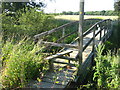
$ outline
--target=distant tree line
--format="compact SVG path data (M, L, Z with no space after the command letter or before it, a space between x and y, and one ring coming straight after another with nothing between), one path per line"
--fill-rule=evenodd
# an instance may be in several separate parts
M107 11L103 10L101 11L89 11L85 12L85 15L98 15L111 16L116 16L117 14L115 11L111 10L105 10ZM54 13L54 15L59 15L57 14L62 15L79 15L79 12L75 12L69 11L68 12L64 11L61 13Z

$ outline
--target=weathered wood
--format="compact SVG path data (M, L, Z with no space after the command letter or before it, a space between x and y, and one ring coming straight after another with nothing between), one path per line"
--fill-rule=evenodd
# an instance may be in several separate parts
M50 42L41 41L39 44L44 44L48 46L55 46L60 47L73 48L78 48L78 46L69 44L58 43Z
M44 32L36 35L34 37L35 39L40 38L44 36L48 35L59 30L61 30L65 27L72 25L76 23L78 23L78 21L76 21L68 23L56 28L49 31Z
M83 22L84 22L84 0L80 0L80 9L79 9L79 29L78 29L78 37L79 37L79 40L78 40L78 57L79 57L78 60L79 61L79 68L81 64L83 61L82 61L83 60L83 57L82 57L82 51L83 51ZM78 70L80 70L78 69ZM78 72L79 72L79 71Z
M66 86L67 84L70 80L71 79L63 80L64 81L58 80L54 80L49 78L45 78L41 80L44 82L52 83L58 85L62 85Z
M77 74L77 78L75 78L74 82L79 82L77 83L82 84L85 79L87 74L90 69L90 68L92 65L91 61L92 63L92 59L93 53L91 53L85 61L84 64L83 62L80 68L80 72Z
M87 31L83 33L83 37L84 37L90 33L94 28L95 27L99 24L104 22L108 20L111 20L109 19L104 19L106 20L102 20L96 23L87 30Z
M50 59L49 62L49 71L53 72L54 70L54 68L53 59Z
M76 60L75 58L71 58L66 56L61 56L57 58L65 59L73 61L77 61Z
M62 37L66 36L65 35L65 28L63 28ZM62 42L64 43L64 38Z
M62 72L61 70L59 71L59 67L63 67L62 66L61 64L74 65L75 68L77 68L74 64L71 64L67 61L68 60L74 61L77 59L75 59L70 57L64 56L63 55L71 53L74 50L70 50L70 49L66 51L59 53L56 54L48 57L45 59L49 60L49 61L53 66L53 62L56 65L56 67L53 69L57 71L56 72L52 72L52 73L50 76L47 72L46 77L45 76L41 79L44 79L41 81L43 82L37 83L41 85L38 86L39 88L44 87L51 88L51 85L54 89L55 88L59 88L59 86L65 88L66 86L67 85L68 85L71 80L72 75L74 77L76 75L76 71L78 76L75 80L75 82L79 82L77 83L82 84L86 78L87 74L89 71L92 65L92 61L94 56L95 37L103 31L101 30L105 30L101 28L99 31L98 29L96 34L95 31L95 29L98 23L92 28L90 28L92 29L88 31L83 34L83 36L87 35L88 33L93 32L93 36L87 43L83 48L82 52L89 46L92 41L93 41L93 49L92 51L87 58L81 65L81 66L77 69L74 69L73 72L69 73L71 72L67 72L67 74ZM109 38L111 34L111 33L110 29L109 32L104 35L106 36L100 35L102 36L101 40L102 41L98 43L100 43L105 41L106 38L106 41L108 37ZM45 45L49 45L51 46L55 44L57 44L58 47L59 45L60 47L61 43L60 44L58 43L54 43L54 44L50 42L46 42L47 44ZM62 44L63 46L61 47L64 47L66 45L71 45L69 44ZM61 85L63 80L65 81L65 84L63 85ZM103 20L102 22L100 20L99 24L105 21L107 20ZM70 77L65 80L65 77L67 76ZM80 39L78 36L76 40L80 40ZM66 72L67 70L71 70L70 69L67 69L63 71ZM55 73L58 74L60 75L55 75ZM52 67L52 66L50 66L50 70ZM79 72L77 72L77 71L79 68ZM60 58L61 58L61 60L57 59ZM58 69L59 72L57 72ZM67 59L67 60L63 60L66 59ZM56 76L57 78L54 77ZM77 50L76 48L75 50ZM57 68L57 64L58 66ZM65 66L64 68L66 68ZM52 84L50 85L48 84ZM44 41L43 42L44 44ZM74 44L75 46L75 43ZM70 47L71 49L71 46ZM72 79L73 81L73 78ZM59 82L56 82L57 81ZM55 87L54 86L55 84Z
M59 88L57 89L65 88L65 86L64 85L60 85L48 82L37 82L37 86L36 84L33 84L31 88L35 88L35 90L38 89L36 90L42 89L44 89L49 88L47 89L54 88Z
M75 31L72 32L66 35L63 36L65 37L62 37L55 42L61 42L59 41L63 40L69 36L77 32Z
M101 20L103 21L100 21L96 23L85 32L83 33L83 37L84 37L93 31L94 27L95 27L99 24L106 21L107 20ZM71 43L73 43L79 39L79 37L78 37ZM105 29L103 27L100 29ZM110 19L106 19L108 20Z
M95 37L95 31L99 28L95 27L93 31L93 45L92 50L94 53L95 47L95 39L96 35ZM101 34L101 29L100 32Z
M86 49L93 40L93 37L88 41L89 42L85 44L83 48L83 51ZM99 34L102 30L99 30L95 35L95 37Z
M75 64L68 63L66 62L54 61L54 63L64 64L72 66L75 66Z
M74 52L72 50L68 50L60 53L58 53L56 54L48 57L44 59L48 60L53 59L66 54Z

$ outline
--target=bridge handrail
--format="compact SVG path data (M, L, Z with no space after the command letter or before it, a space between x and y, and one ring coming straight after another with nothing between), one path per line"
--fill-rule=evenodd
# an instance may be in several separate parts
M85 32L83 33L83 37L85 37L87 35L99 24L109 20L111 21L111 19L104 19L106 20L102 20L96 23L92 26Z
M90 33L97 25L108 20L113 21L110 19L104 19L106 20L102 20L98 22L91 26L88 30L83 33L83 37L84 37ZM72 43L76 42L79 38L78 36Z
M66 27L72 25L76 23L78 23L78 21L73 21L75 22L71 22L58 27L48 31L46 31L42 33L38 34L33 37L36 39L38 39L42 37L53 33L54 32L55 32L61 29L61 30Z

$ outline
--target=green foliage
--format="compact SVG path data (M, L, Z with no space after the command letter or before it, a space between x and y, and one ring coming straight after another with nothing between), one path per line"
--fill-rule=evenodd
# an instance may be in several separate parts
M117 15L117 12L116 12L112 10L105 10L107 11L103 10L101 11L89 11L85 12L85 15L102 15L109 16L113 16ZM65 15L79 15L79 12L75 12L69 11L68 12L64 11L60 14ZM58 13L58 15L59 15L59 14Z
M113 29L112 36L108 39L109 40L105 42L105 49L107 50L111 50L112 55L113 54L116 54L118 50L119 47L120 49L120 30L119 32L120 28L120 25L119 27L120 22L117 20L115 21L114 21L113 25Z
M43 59L43 55L44 54L40 53L37 55L35 55L35 52L39 49L37 45L34 46L32 43L28 42L28 39L27 41L21 40L19 43L15 44L14 44L11 42L7 41L5 45L3 46L2 51L2 58L4 61L4 65L3 65L4 67L1 78L2 84L4 89L5 88L11 88L24 87L26 83L32 79L36 79L40 73L41 71L43 74L43 71L47 70L47 62Z
M112 10L106 10L108 11L102 10L104 11L91 11L85 12L85 15L99 15L110 16L114 16L118 14L114 11Z
M24 9L24 12L26 12L25 7L33 8L37 7L38 8L44 7L46 5L41 1L37 1L37 2L36 4L35 0L32 0L32 2L2 2L2 12L16 12L21 9Z
M116 11L120 12L120 1L118 0L119 1L115 2L114 7Z
M4 32L3 40L7 40L9 37L9 39L14 38L15 40L19 40L22 36L25 37L23 36L28 36L32 38L33 38L33 36L42 32L45 31L52 29L52 28L56 26L51 22L55 19L53 17L49 15L45 15L42 11L40 12L38 12L34 9L30 9L26 8L26 13L22 13L22 11L18 11L16 15L14 16L6 16L6 14L3 14L2 17L2 24L3 34Z
M105 46L101 45L99 47L98 45L97 52L97 57L95 58L96 64L95 69L96 73L95 71L93 79L97 82L98 89L99 88L109 88L107 89L114 88L119 88L120 84L120 78L119 73L120 65L119 61L120 57L118 56L111 56L111 53L109 52L108 51L107 55L102 55L103 49L104 51Z

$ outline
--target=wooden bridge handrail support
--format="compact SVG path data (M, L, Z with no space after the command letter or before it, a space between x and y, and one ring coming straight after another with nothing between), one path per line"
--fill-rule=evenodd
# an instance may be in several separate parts
M57 43L63 40L67 37L71 35L76 33L78 31L74 31L70 33L66 35L65 35L56 41L56 43Z
M100 21L96 23L92 26L86 31L83 33L83 38L91 32L93 31L94 27L96 27L96 25L100 25L101 29L102 28L106 27L101 24L107 20L110 20L111 22L111 19L106 19L104 20ZM76 41L80 38L78 37L74 40Z
M42 41L38 44L40 45L43 44L47 46L55 46L59 47L72 48L78 48L78 46L69 44L58 43L50 42Z
M93 45L92 50L94 53L95 45L95 38L96 36L95 31L99 28L96 26L93 31ZM101 34L101 29L100 32Z
M61 30L66 27L72 25L76 23L78 23L78 21L73 21L75 22L71 22L58 27L53 29L52 30L41 33L34 36L35 39L38 39L50 34L52 34L52 33L57 31L60 30Z
M101 40L102 35L102 31L101 29L100 34L99 40ZM102 29L101 26L101 24L99 24L99 28Z
M65 26L62 31L62 37L65 37ZM64 43L64 38L62 42Z
M55 58L61 57L65 58L69 60L75 60L73 58L69 58L62 56L73 52L72 50L67 50L69 51L66 51L59 53L56 54L48 57L46 58L45 59L45 60L49 60L49 69L50 71L54 71L54 67L53 63Z

